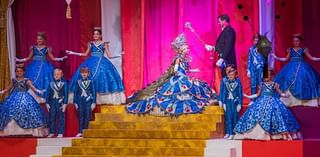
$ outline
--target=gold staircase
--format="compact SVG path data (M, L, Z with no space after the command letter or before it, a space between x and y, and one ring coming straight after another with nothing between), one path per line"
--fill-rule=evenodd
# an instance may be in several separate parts
M135 115L127 113L124 106L101 106L101 113L97 113L95 116L95 121L90 122L90 128L84 131L84 137L82 138L72 140L72 147L63 148L61 156L54 156L57 157L120 157L145 157L150 156L154 157L158 156L167 157L181 156L194 157L204 156L204 149L206 146L206 139L214 138L223 136L223 110L217 106L207 106L205 110L200 114L182 115L178 117L160 117L149 115Z

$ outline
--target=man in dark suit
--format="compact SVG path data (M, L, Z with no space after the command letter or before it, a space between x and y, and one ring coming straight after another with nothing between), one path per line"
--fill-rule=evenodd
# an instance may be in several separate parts
M236 35L235 31L230 25L230 19L228 15L224 14L219 16L218 17L218 24L221 26L222 30L217 40L216 41L216 45L215 47L210 45L205 45L205 48L209 51L214 51L218 53L219 55L219 59L216 63L217 67L218 65L224 72L223 68L224 70L225 65L232 64L236 65L236 58L235 47ZM223 75L225 75L224 73L223 71Z

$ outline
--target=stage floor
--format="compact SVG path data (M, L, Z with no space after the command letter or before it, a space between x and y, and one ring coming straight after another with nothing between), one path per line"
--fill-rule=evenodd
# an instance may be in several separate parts
M267 141L245 140L233 140L215 139L207 140L207 146L204 151L205 156L210 157L214 157L218 156L223 157L283 157L320 157L320 139L295 140L291 141L284 141L280 140L274 141ZM38 141L40 139L45 139L47 138L12 137L10 138L0 138L1 157L27 157L32 154L36 153ZM218 155L214 155L213 151Z

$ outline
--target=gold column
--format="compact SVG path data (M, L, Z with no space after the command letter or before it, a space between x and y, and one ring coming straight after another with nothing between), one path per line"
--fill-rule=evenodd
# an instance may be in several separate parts
M4 89L9 83L10 79L9 62L8 57L7 40L6 36L7 32L7 22L6 13L8 4L8 0L0 0L0 90ZM0 100L3 100L4 95L0 95Z

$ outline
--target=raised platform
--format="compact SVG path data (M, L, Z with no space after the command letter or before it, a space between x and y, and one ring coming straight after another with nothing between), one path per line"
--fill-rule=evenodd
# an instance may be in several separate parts
M103 139L92 140L88 139L72 139L72 145L77 147L90 146L97 146L101 149L111 147L124 146L129 148L136 147L140 147L142 151L147 147L155 149L153 151L161 150L161 147L170 146L176 146L172 151L179 153L181 148L188 146L197 146L203 149L189 149L189 151L196 151L192 154L196 157L204 156L205 157L320 157L320 139L297 140L291 141L265 141L243 140L210 139L205 141L201 140L194 140L184 141L183 143L179 142L179 139L175 140L162 140L164 139L143 141L134 139L123 141L116 140L112 141ZM70 146L71 144L69 138L60 139L32 138L0 138L0 157L30 157L48 157L52 157L47 153L60 154L62 151L61 147L54 146L56 145ZM63 155L66 157L111 157L111 155ZM125 157L134 156L132 155L121 155ZM201 155L194 155L200 152L204 153ZM37 155L31 155L37 153ZM191 157L191 153L188 157ZM144 157L140 155L139 157Z

